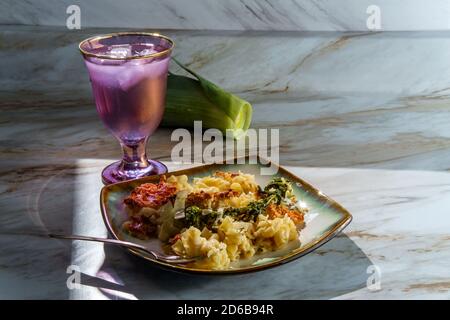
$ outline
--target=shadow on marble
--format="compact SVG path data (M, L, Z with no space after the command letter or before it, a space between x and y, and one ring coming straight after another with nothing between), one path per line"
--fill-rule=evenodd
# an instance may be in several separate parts
M155 267L137 257L133 256L118 248L105 246L105 260L98 274L104 280L84 275L82 279L82 284L104 288L99 290L108 299L120 299L128 296L140 299L330 299L366 287L366 282L368 277L367 268L372 263L362 250L346 235L342 234L312 253L299 259L278 267L254 273L228 276L212 276L183 274L165 270Z
M29 237L25 233L50 231L51 232L70 233L72 229L72 218L74 214L74 204L75 184L66 182L74 180L75 168L73 164L36 164L21 168L8 165L9 171L2 172L2 181L4 187L1 191L0 204L3 213L0 217L0 263L1 267L0 284L9 290L0 293L1 297L9 299L65 299L69 298L66 283L67 276L66 269L70 264L71 256L70 251L72 243L58 240L36 237Z

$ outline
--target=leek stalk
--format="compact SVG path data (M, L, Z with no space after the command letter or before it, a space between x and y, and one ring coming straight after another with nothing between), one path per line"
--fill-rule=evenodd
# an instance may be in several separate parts
M200 76L174 59L173 59L179 66L195 78L169 73L167 85L166 104L164 116L161 126L172 127L192 128L195 121L202 121L202 129L217 128L225 134L227 130L231 130L234 138L238 139L243 136L249 127L251 122L252 112L252 107L250 103L233 94L229 93L213 83Z

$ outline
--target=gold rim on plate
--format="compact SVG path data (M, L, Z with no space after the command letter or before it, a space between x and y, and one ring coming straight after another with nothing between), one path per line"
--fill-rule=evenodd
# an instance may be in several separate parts
M158 57L165 55L169 55L175 46L175 42L170 38L166 36L162 35L158 33L142 32L115 32L117 33L112 33L94 36L86 39L80 42L78 46L79 50L84 56L93 57L110 60L127 60L144 59ZM128 35L137 35L157 37L158 38L167 40L171 44L170 48L163 50L163 51L141 56L134 56L122 58L110 57L112 56L101 54L95 54L82 49L82 44L92 41L96 41L110 38L118 36L125 36Z

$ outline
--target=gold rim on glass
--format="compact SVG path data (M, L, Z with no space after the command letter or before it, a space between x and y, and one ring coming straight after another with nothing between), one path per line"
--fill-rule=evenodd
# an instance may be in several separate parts
M166 36L162 35L158 33L140 32L119 32L113 33L100 35L91 37L84 40L79 43L78 47L81 53L85 56L94 57L102 59L115 60L125 60L144 59L158 57L168 54L172 51L175 46L174 41L170 38ZM122 58L112 57L108 55L100 54L95 54L82 49L82 44L92 41L97 41L114 37L119 36L124 36L126 35L136 35L151 36L167 40L171 44L170 48L163 50L163 51L141 56L134 56Z

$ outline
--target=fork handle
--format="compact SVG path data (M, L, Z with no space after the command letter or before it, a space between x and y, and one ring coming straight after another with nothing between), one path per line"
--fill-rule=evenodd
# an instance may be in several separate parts
M72 240L80 240L105 243L118 245L123 247L135 249L143 251L152 254L155 258L159 258L150 250L149 250L143 246L140 245L135 243L125 241L113 239L103 238L88 236L74 235L70 235L56 234L50 233L45 235L49 236L48 237L52 238Z
M148 249L144 246L131 242L113 239L94 237L90 236L72 235L50 233L34 232L0 232L0 235L18 235L35 236L40 237L61 239L68 240L77 240L99 242L117 245L123 247L142 251L153 256L154 259L168 263L172 263L182 264L189 263L195 261L198 257L192 258L183 258L179 256L171 256L163 255Z

